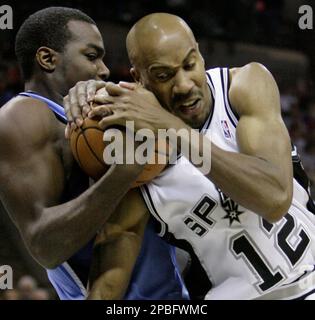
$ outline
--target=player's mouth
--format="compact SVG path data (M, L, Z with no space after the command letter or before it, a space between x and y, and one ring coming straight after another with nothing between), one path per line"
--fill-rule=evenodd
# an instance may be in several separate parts
M179 111L184 114L187 115L194 115L199 112L199 111L201 107L201 99L199 98L197 99L191 100L180 105L179 107Z

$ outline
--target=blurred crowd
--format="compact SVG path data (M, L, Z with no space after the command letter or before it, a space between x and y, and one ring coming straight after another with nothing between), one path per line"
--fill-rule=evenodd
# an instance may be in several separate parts
M281 104L283 117L290 134L292 141L296 146L301 157L305 169L312 182L311 190L312 190L313 199L315 199L315 103L314 86L311 81L299 80L295 86L284 88L286 89L281 90Z
M0 300L52 300L56 299L56 296L52 290L50 289L39 287L37 282L32 276L28 275L24 275L19 279L14 287L14 289L0 290Z
M205 37L225 39L231 41L238 41L258 43L268 45L284 46L297 49L303 46L304 41L298 41L299 32L297 27L298 7L302 4L307 4L313 0L239 0L235 1L225 0L158 0L115 0L108 5L102 0L44 0L40 2L6 0L6 3L12 6L14 14L14 25L20 25L28 15L44 7L61 5L81 9L98 22L103 21L119 23L121 25L130 25L144 15L153 12L170 12L181 16L187 21L197 35Z
M0 63L0 107L13 97L19 92L22 91L23 87L22 81L20 75L19 69L15 61L6 60L2 59Z

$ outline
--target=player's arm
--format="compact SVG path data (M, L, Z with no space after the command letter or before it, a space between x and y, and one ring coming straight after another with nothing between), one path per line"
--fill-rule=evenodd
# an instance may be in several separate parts
M252 63L241 68L231 70L231 85L229 93L230 102L240 117L236 130L239 153L225 151L215 145L208 139L203 139L202 151L205 161L211 161L211 171L207 176L225 193L241 205L257 213L270 222L278 221L287 212L292 200L292 190L293 186L290 139L287 130L281 117L280 99L277 86L272 76L263 66L256 63ZM193 132L194 135L200 136L198 132ZM205 155L210 154L211 149L211 157Z
M106 104L111 101L109 96L105 95L101 95L97 94L97 90L104 88L112 82L108 82L93 80L86 81L81 81L77 82L75 86L70 89L67 95L63 98L63 103L68 121L67 126L65 130L65 136L68 140L70 137L71 128L80 127L83 123L83 118L87 117L88 114L91 110L91 103L94 103L96 101L100 104ZM120 81L119 84L121 87L129 90L133 90L138 86L134 83ZM106 115L103 112L102 116Z
M229 93L231 103L240 117L236 130L239 152L228 152L218 147L209 139L197 131L192 129L180 119L169 113L157 105L157 101L142 89L129 93L117 87L115 89L115 99L119 94L124 100L124 96L129 95L128 105L124 102L110 107L115 115L102 118L100 123L107 126L135 118L135 128L147 127L155 131L159 128L175 128L179 148L184 152L183 143L190 146L190 153L185 155L189 158L192 154L197 155L202 159L203 163L197 165L192 161L199 169L211 168L209 173L202 172L226 194L231 197L234 201L260 215L270 222L275 222L285 215L291 203L293 186L290 139L281 116L280 99L277 86L271 74L261 65L254 63L238 69L234 69L231 73L231 85ZM182 134L188 131L190 135ZM107 86L108 93L111 88Z
M88 299L93 300L115 300L123 298L128 287L133 269L140 250L145 226L148 220L149 214L138 189L133 189L127 193L117 208L114 213L100 231L95 241L92 264L90 274L89 284L90 288L89 292Z
M276 221L286 214L292 200L292 191L293 187L291 153L290 138L281 116L280 95L274 79L267 69L261 65L254 63L231 72L231 86L229 95L231 103L240 117L236 132L240 153L233 153L224 151L212 144L212 163L211 172L209 176L216 184L236 201L272 222Z
M228 152L214 145L209 139L187 125L180 119L162 110L151 96L142 89L129 95L128 107L122 104L123 108L118 104L110 108L115 115L102 118L101 123L108 125L134 117L136 122L135 127L147 127L153 130L160 128L175 128L178 144L181 149L183 142L190 146L190 154L185 155L189 157L193 154L201 155L203 162L202 169L211 168L210 173L203 173L225 193L238 203L258 214L270 222L275 222L286 214L292 200L292 192L293 186L290 139L288 133L281 117L280 99L277 86L271 74L263 66L256 63L253 63L231 71L231 84L229 94L230 101L240 118L236 129L239 152ZM129 92L115 87L115 96L121 95L121 101ZM180 134L186 128L190 136ZM107 86L107 91L109 92L111 87ZM201 168L200 164L195 166ZM156 116L159 112L160 116Z
M65 183L65 174L61 156L58 152L58 146L55 142L56 138L51 132L49 117L54 117L41 102L34 102L30 99L10 108L1 109L0 118L0 198L12 219L15 223L34 258L45 267L53 268L66 260L89 241L109 217L136 177L142 169L135 166L128 166L112 167L100 180L78 197L73 200L63 204L59 204Z
M100 121L99 125L106 126L117 124L124 124L126 120L135 120L135 128L149 128L155 132L159 129L175 128L179 149L183 143L190 146L190 154L185 155L189 158L191 154L199 154L203 161L202 168L212 168L207 176L212 181L225 193L241 205L257 213L270 222L278 221L287 211L291 203L293 186L289 136L281 117L279 92L276 84L270 73L261 65L254 63L241 68L231 71L231 84L229 95L231 103L240 117L237 129L237 139L240 153L226 151L219 148L197 131L193 130L180 119L162 108L153 94L142 88L132 91L110 85L106 86L107 91L115 97L115 101L109 105L94 108L89 114L96 116L98 112L112 111L113 115L105 117ZM185 131L190 132L190 136L180 134ZM77 110L76 105L68 107ZM196 143L192 143L192 138Z

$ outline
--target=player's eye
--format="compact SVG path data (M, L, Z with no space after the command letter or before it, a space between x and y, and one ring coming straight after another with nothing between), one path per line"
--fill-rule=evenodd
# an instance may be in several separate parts
M185 67L186 70L193 70L196 64L195 62L190 62L186 64Z
M97 59L98 57L99 56L95 53L87 53L86 56L88 59L88 60L93 61Z
M170 76L166 73L159 73L161 74L157 74L156 77L157 79L161 80L165 80Z

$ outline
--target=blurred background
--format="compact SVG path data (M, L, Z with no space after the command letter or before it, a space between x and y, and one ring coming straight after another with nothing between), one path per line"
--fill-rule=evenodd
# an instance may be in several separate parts
M298 12L300 5L310 5L315 11L315 0L206 0L129 0L99 1L71 0L57 1L43 0L39 3L28 1L18 1L1 0L0 5L8 4L13 8L13 30L0 30L0 107L17 93L23 90L23 84L16 61L14 51L14 40L16 32L25 18L32 13L47 6L66 6L80 9L92 17L96 22L103 35L107 53L105 62L111 71L111 81L129 80L129 64L125 47L125 38L129 29L136 20L151 12L167 12L177 14L186 20L194 32L208 68L219 66L237 67L252 61L263 63L274 75L280 90L283 116L292 139L298 148L305 168L312 182L313 199L315 192L315 95L314 87L315 75L315 30L299 30L298 21L301 16ZM41 300L57 298L48 282L45 272L29 255L17 231L0 204L0 265L11 265L14 271L14 290L0 291L0 299L37 299Z

